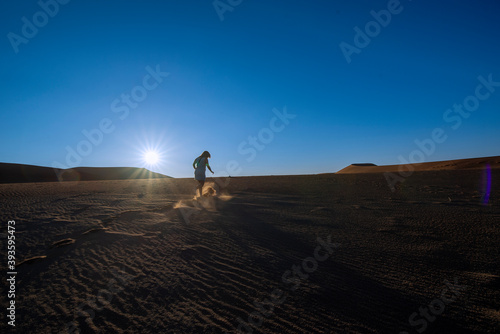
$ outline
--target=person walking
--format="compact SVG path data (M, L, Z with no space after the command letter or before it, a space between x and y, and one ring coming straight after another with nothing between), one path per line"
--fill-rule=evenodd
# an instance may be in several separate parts
M204 151L201 155L194 160L193 165L194 170L195 168L194 174L195 178L198 182L198 186L197 189L199 190L200 196L201 198L202 194L202 190L205 182L206 177L205 172L206 174L206 168L208 168L213 175L214 173L211 168L208 159L212 157L208 151Z

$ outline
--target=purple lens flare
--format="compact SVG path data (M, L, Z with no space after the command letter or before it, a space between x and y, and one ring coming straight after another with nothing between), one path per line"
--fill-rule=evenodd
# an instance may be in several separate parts
M486 168L483 172L483 190L482 203L483 205L487 205L489 201L491 190L491 169L490 164L486 164Z

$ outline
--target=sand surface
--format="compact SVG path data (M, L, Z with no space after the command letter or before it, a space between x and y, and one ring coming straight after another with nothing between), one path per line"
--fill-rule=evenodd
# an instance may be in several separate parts
M484 205L484 170L416 172L393 193L382 174L360 174L230 178L225 186L214 185L217 195L193 199L195 181L190 179L172 179L0 184L1 224L16 220L16 259L18 263L16 287L16 333L237 333L285 333L419 333L498 333L500 326L500 248L499 169L492 170L491 197ZM427 317L417 314L410 323L411 315L430 304L436 308ZM0 331L10 330L3 315ZM2 248L6 249L7 233L1 233ZM0 300L5 313L6 293L2 293ZM6 260L2 260L0 269L6 273Z

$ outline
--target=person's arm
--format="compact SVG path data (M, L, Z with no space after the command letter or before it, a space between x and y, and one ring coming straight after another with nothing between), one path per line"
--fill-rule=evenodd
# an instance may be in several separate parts
M214 173L211 168L208 162L208 158L207 161L206 165L207 167L210 171L210 173L211 171L213 175Z
M196 169L196 163L198 158L196 158L193 163L193 168Z

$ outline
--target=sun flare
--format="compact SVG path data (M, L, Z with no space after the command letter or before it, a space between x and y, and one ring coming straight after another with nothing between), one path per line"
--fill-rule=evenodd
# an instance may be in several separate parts
M159 153L155 151L147 151L146 153L145 151L143 158L145 163L149 165L155 165L159 163L160 159Z

